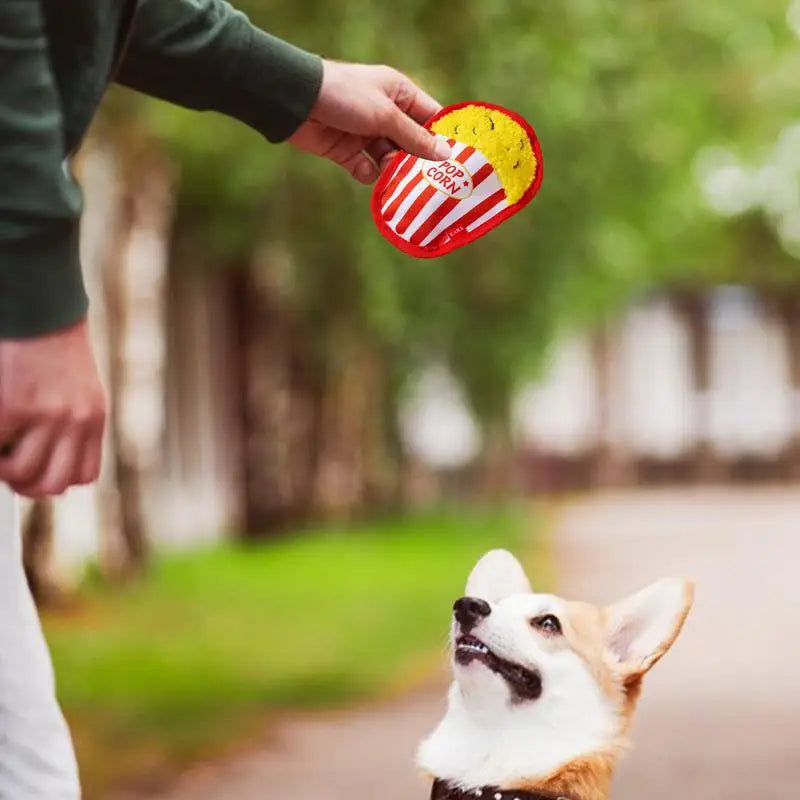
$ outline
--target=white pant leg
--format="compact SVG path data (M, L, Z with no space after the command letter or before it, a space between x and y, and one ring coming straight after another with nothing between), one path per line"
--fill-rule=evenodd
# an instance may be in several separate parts
M56 698L52 666L34 603L27 585L22 564L20 526L16 501L9 489L0 483L0 800L79 800L80 791L77 766L69 732Z

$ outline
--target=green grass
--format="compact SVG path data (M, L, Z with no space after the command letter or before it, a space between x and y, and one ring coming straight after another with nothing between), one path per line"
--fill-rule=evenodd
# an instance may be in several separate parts
M468 569L482 552L494 546L524 547L527 562L541 568L538 549L528 536L533 526L526 509L425 516L347 530L318 530L255 547L225 545L193 553L160 557L144 580L121 588L87 583L76 612L46 619L46 629L59 679L59 694L76 736L88 799L107 796L110 786L123 782L157 783L177 767L245 740L273 710L302 707L322 707L373 696L410 684L443 661L451 602L461 593Z

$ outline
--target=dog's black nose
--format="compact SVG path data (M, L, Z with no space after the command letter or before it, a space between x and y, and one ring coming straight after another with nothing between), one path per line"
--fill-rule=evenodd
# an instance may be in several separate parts
M480 620L490 615L491 609L489 603L484 600L473 597L462 597L456 601L453 608L456 619L466 633L477 625Z

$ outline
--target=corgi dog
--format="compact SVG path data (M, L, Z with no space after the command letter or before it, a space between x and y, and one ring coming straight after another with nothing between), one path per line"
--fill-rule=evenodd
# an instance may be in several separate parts
M693 583L665 578L615 604L603 607L533 592L520 562L508 551L494 549L479 561L468 578L465 596L456 601L451 634L453 677L445 716L419 748L418 764L433 780L433 800L608 800L614 767L626 741L644 676L675 642L693 603Z

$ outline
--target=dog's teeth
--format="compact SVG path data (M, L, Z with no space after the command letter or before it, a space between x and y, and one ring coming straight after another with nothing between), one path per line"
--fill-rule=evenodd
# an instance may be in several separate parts
M471 652L481 654L488 654L490 651L488 647L481 642L473 641L464 641L458 644L458 648Z

